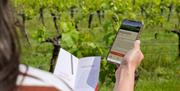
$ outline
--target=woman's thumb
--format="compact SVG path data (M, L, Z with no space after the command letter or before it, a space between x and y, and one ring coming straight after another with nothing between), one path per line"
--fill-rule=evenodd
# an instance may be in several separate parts
M140 40L136 40L134 44L134 49L135 49L139 50L140 48Z

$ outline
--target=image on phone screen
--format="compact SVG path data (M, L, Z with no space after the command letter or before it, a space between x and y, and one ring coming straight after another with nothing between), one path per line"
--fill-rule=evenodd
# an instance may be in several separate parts
M111 48L108 55L107 60L114 63L121 64L121 63L123 59L123 58L128 51L133 48L134 44L134 41L138 38L140 30L142 26L142 23L137 21L125 20L123 20L123 21L120 28L118 32Z

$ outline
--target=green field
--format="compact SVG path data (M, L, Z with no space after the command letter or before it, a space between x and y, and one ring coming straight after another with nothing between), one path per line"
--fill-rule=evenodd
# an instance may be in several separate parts
M161 31L159 31L158 39L154 39L154 32L147 29L143 29L143 32L141 36L141 48L145 56L145 58L142 63L141 67L139 69L140 73L140 77L137 83L136 90L137 91L178 91L179 88L180 90L180 83L179 79L180 75L180 71L179 64L180 66L180 61L178 58L177 60L178 54L178 36L175 34L167 32ZM31 41L31 47L24 41L26 43L22 43L24 48L22 54L23 54L22 58L22 62L31 66L45 70L49 70L49 64L51 57L53 48L51 44L45 43L42 44L37 41L35 36L36 32L37 28L39 23L36 18L35 20L29 21L27 25L27 29L28 29ZM101 83L100 87L100 91L112 91L114 83L110 79L106 79L104 83ZM53 35L54 31L53 33L54 28L49 26L53 26L49 18L45 19L48 21L47 25L49 29L48 32ZM100 29L102 28L98 28L93 30L93 32L104 31ZM114 74L111 76L112 75L108 75L113 78ZM73 49L66 49L70 51ZM108 51L108 48L106 48L106 51ZM159 29L155 27L154 29ZM104 62L104 63L109 64L109 63ZM98 36L100 37L99 40L102 36ZM102 69L105 70L109 70L107 69ZM84 32L88 32L90 31L86 31ZM95 35L91 35L89 36L93 36Z
M99 80L100 78L100 91L112 91L114 85L115 79L114 75L116 67L112 64L107 62L106 57L109 49L118 30L121 21L126 18L127 19L139 20L144 21L145 25L142 31L140 41L141 39L141 49L145 57L143 61L138 69L139 76L139 80L136 82L135 91L179 91L180 87L180 59L178 56L178 43L179 39L177 34L170 32L175 29L179 31L178 17L176 13L174 8L173 12L169 21L167 21L168 12L168 8L164 8L164 15L159 15L160 11L158 7L159 3L155 3L154 9L147 7L147 16L142 16L140 12L139 7L143 1L139 1L137 5L133 7L129 2L123 2L121 0L115 0L114 3L118 6L119 2L122 2L118 7L123 9L119 11L109 6L105 8L105 14L100 24L100 22L96 13L96 9L99 7L94 8L91 10L89 9L85 10L78 7L79 12L74 15L74 18L71 18L69 10L65 11L60 12L60 16L57 15L58 19L57 23L61 33L62 37L60 41L61 43L61 47L67 50L72 53L77 57L94 56L102 56L101 70ZM31 45L28 44L23 34L20 35L22 47L22 63L44 70L49 71L50 60L52 56L53 46L49 43L41 43L47 38L52 38L57 34L52 17L50 14L51 9L49 10L50 7L46 7L44 15L45 25L43 26L38 14L32 15L30 14L33 18L26 20L26 30L28 33ZM91 28L88 28L88 22L89 12L94 14L91 25ZM78 20L78 32L75 27L76 20ZM178 0L174 0L176 6L178 7L179 3ZM32 11L37 9L29 9L29 7L25 7L32 13ZM171 1L165 0L167 5L169 5ZM90 5L84 8L91 7L92 3ZM144 0L148 3L152 1ZM162 0L152 0L158 2ZM23 0L15 0L19 2ZM17 11L20 11L19 7ZM107 0L106 4L109 0ZM88 0L86 1L92 1Z

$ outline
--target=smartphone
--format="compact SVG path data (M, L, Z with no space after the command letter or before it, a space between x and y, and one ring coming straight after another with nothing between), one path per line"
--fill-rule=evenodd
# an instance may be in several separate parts
M140 35L140 31L143 25L142 22L138 21L136 21L124 19L121 24L120 28L116 36L108 54L107 59L110 62L112 62L116 64L121 64L121 63L123 59L123 58L128 51L133 48L135 40L139 39Z

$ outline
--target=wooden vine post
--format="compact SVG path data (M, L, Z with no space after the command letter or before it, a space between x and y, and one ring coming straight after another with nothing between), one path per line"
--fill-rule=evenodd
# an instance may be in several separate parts
M180 31L178 30L173 30L172 32L176 34L177 34L179 39L178 40L178 55L180 58Z
M30 40L29 39L28 32L27 32L25 27L26 23L26 17L24 13L20 14L17 14L21 17L22 21L21 21L17 19L16 23L15 21L15 26L17 26L23 34L27 41L30 46L31 46Z
M50 65L49 72L52 72L53 73L55 66L58 56L61 46L60 43L61 35L51 38L47 38L44 42L51 43L53 45L53 49L52 56L50 61Z
M45 26L44 15L44 7L42 7L44 6L40 7L39 12L39 18L41 22L43 25L44 26Z

